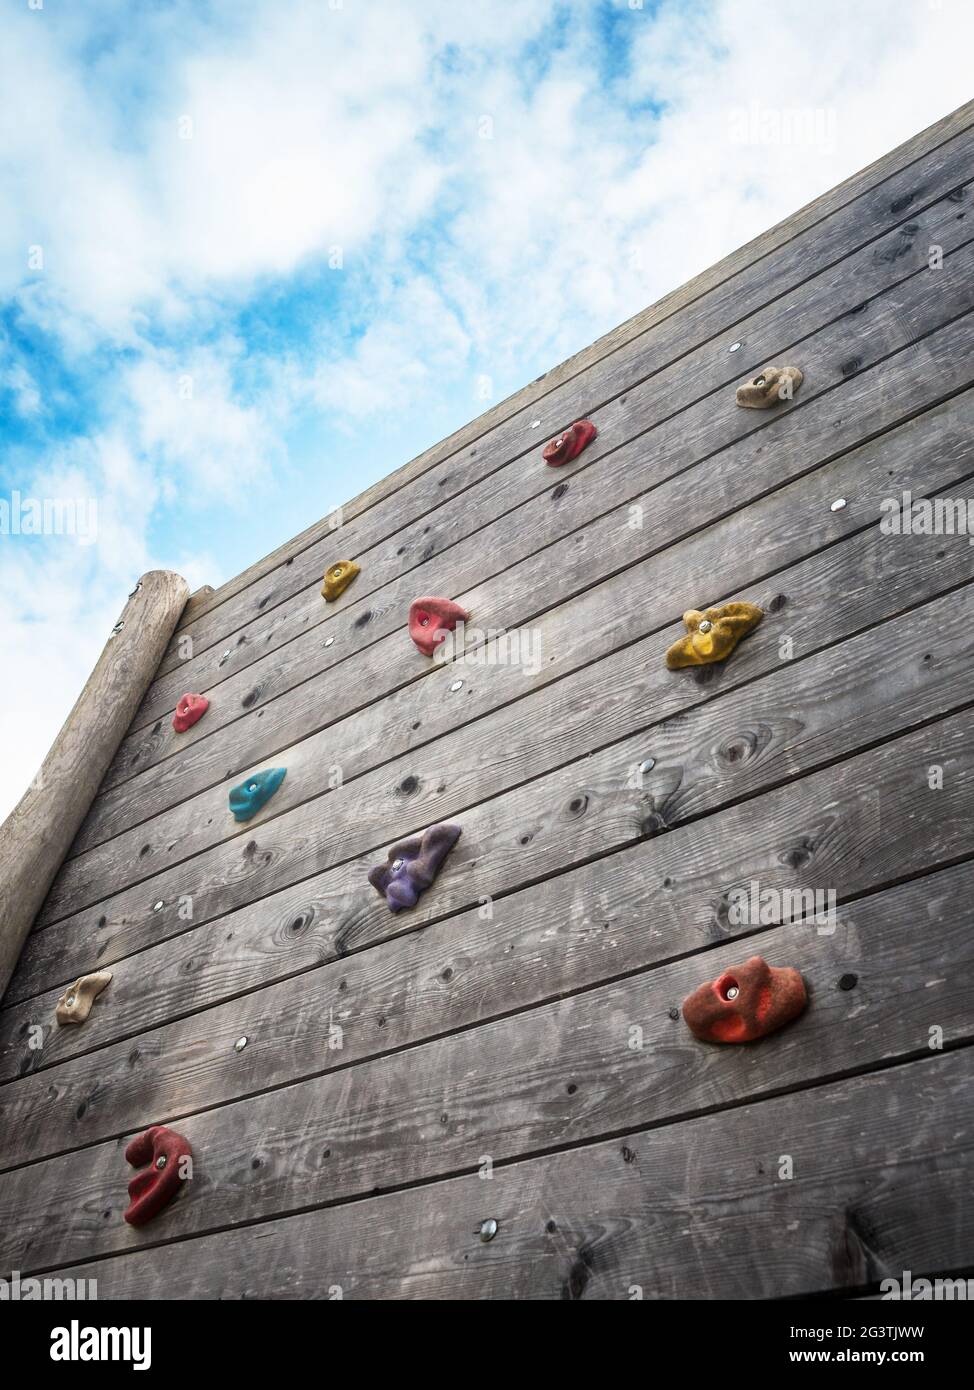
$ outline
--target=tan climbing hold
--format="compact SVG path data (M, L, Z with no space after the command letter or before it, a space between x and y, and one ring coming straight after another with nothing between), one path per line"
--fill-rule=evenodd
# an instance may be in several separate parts
M60 1025L84 1023L88 1017L96 998L113 979L112 972L100 971L80 977L66 990L57 1003L55 1016Z
M330 602L335 601L347 588L360 572L360 567L353 561L342 560L330 565L324 574L324 580L321 592L323 597Z
M758 625L764 616L763 611L755 605L741 601L701 610L689 610L682 616L688 632L668 649L666 656L667 667L672 670L722 661L731 654L738 642Z
M738 405L746 408L767 409L782 400L791 400L803 382L803 373L797 367L786 366L784 367L766 367L753 378L736 389L736 400Z

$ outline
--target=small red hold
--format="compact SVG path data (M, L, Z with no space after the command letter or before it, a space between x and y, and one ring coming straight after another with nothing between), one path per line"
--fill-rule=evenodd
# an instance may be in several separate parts
M578 420L546 445L543 451L543 458L549 466L560 466L575 459L597 435L596 425L587 420Z
M176 707L172 722L173 727L176 732L184 732L198 721L210 706L207 697L199 694L189 693L181 697Z
M141 1169L128 1184L130 1204L124 1215L125 1222L137 1227L144 1225L155 1217L176 1195L184 1181L191 1175L192 1151L190 1144L183 1136L163 1126L153 1126L131 1141L125 1151L126 1161Z
M457 622L469 620L470 613L449 599L428 596L414 600L410 607L408 622L409 634L416 645L426 656L432 656L436 647L442 643L448 632L454 630Z
M703 984L683 1001L683 1017L696 1038L706 1041L732 1043L750 1042L765 1036L780 1028L801 1014L807 1003L807 994L802 976L795 968L771 968L761 956L753 956L741 967L726 971L714 981Z

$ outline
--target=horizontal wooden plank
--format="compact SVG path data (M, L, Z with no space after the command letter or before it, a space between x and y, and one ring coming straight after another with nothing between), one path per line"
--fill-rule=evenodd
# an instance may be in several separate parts
M129 1135L0 1174L0 1257L4 1267L27 1271L220 1228L463 1171L552 1149L681 1118L928 1052L933 1027L954 1045L974 1035L974 899L928 894L921 897L910 890L860 902L831 936L806 923L761 932L760 951L772 965L793 965L806 979L812 1003L800 1020L755 1048L723 1048L702 1044L690 1034L679 1013L680 1002L696 985L741 962L741 942L723 944L692 958L457 1035L179 1120L196 1156L195 1177L162 1222L136 1232L121 1220L127 1178L122 1150ZM925 932L917 932L917 913L924 910ZM854 989L839 985L854 974Z
M150 946L136 956L111 961L114 974L110 1007L97 1007L83 1030L55 1028L52 1013L62 986L0 1012L0 1079L47 1066L311 968L333 957L339 941L332 919L315 904L313 879L299 901L287 890L204 928ZM974 552L965 540L907 536L891 540L873 529L776 575L766 590L752 595L770 610L802 614L796 656L805 657L912 604L919 604L972 576ZM560 972L553 967L548 946L536 972L524 966L538 948L537 922L570 945L580 927L580 903L608 903L613 869L610 863L564 878L555 892L542 885L499 898L494 913L515 934L511 940L526 995L514 995L506 972L497 980L498 996L480 985L468 999L467 972L448 965L455 983L447 990L434 968L429 976L450 1026L473 1004L481 1018L535 998L531 990L569 988L577 973L585 983L628 969L646 946L641 924L615 920L610 949L604 936L594 961L570 951ZM666 642L666 633L627 649L615 659L620 668L602 684L616 693L592 712L592 745L617 731L618 694L639 689L647 716L657 721L778 668L777 644L745 643L718 676L718 683L674 680L657 659ZM376 1049L415 1039L408 1016L395 1001L414 987L410 972L418 968L415 942L407 938L379 965L346 957L340 965L341 994L331 1005L344 1013L371 1009L359 995L371 978L385 990L373 1014L385 1021ZM494 956L484 926L478 908L422 933L434 953L457 952L468 962ZM518 758L538 759L546 741L520 738L514 744ZM258 999L229 1009L226 1016L239 1018L244 1008L250 1035L262 1005ZM781 529L769 526L778 544L788 544L785 517ZM748 555L745 537L738 536L730 554ZM948 458L932 447L928 452L947 467ZM554 714L565 708L564 696L553 702ZM405 930L386 915L388 931ZM933 435L913 436L918 449ZM907 429L931 422L927 415ZM869 483L864 467L858 485ZM646 749L656 747L649 731ZM318 978L322 990L331 974ZM411 1025L426 1027L424 1017Z
M904 575L900 562L908 558L933 581L952 551L960 551L959 564L967 564L970 549L962 536L934 549L922 535L887 540L875 532L875 543L865 548L862 573L849 572L837 550L826 554L819 570L821 584L802 582L802 572L760 594L743 587L748 574L779 569L796 544L795 537L816 516L839 534L848 523L828 510L828 499L844 493L829 490L829 470L824 470L816 509L814 495L805 497L792 513L774 511L771 497L676 552L683 583L712 586L706 599L737 591L761 602L770 609L800 610L804 634L820 633L830 608L846 609L849 631L855 631L863 613L876 613L876 585L892 586L903 595ZM137 889L106 903L99 912L84 913L31 936L10 989L10 1001L22 999L98 965L102 966L188 930L180 895L201 886L174 870L162 896L156 899ZM601 612L592 595L564 613L565 622L543 648L569 661L592 660L603 642L611 647L617 623L638 635L643 617L652 630L670 601L652 597L665 592L657 562L649 562L618 578L610 594L617 602ZM364 864L342 881L345 885L334 899L325 876L299 886L296 893L262 902L259 911L283 932L298 915L320 924L337 916L335 940L346 945L352 927L374 937L389 917L366 883ZM925 435L927 467L949 466L956 449L967 456L960 471L970 470L971 436L959 415L960 434L952 434L949 414L941 417L944 433ZM248 896L245 870L261 878L263 859L279 843L271 821L250 844L259 845L237 870L239 893ZM744 675L754 653L764 650L764 640L746 643L726 670ZM910 465L915 456L907 430L899 458ZM712 691L727 677L717 669L703 674ZM885 446L893 472L893 435L866 448ZM428 894L416 911L422 921L434 910ZM208 917L201 899L193 904L196 924ZM471 689L478 688L480 673L468 669L465 676ZM440 879L435 897L437 910L448 879ZM856 513L858 505L854 491L848 513ZM506 878L514 875L517 850ZM907 593L913 581L906 571ZM937 592L919 584L919 592Z
M801 663L789 663L762 681L657 725L650 734L657 765L647 783L650 805L669 827L847 754L865 744L923 722L970 699L970 672L974 665L974 586L969 586ZM224 1102L231 1095L292 1082L304 1075L391 1047L390 1031L372 1026L390 987L385 974L379 1001L365 994L360 1004L368 1022L357 1030L346 999L338 1001L339 1026L352 1035L349 1048L328 1052L328 1030L336 1015L319 1013L322 988L332 994L336 985L307 974L248 1000L244 1027L239 1000L224 1006L217 1016L200 1012L156 1038L139 1035L135 1049L127 1042L0 1088L0 1120L14 1138L6 1144L0 1165L31 1159L149 1123L144 1081L150 1067L157 1094L178 1094L185 1109ZM284 1042L267 1046L243 1068L232 1065L232 1042L242 1034L267 1039L277 1031L277 1019L287 1019ZM418 1039L459 1024L451 1006L446 1025L434 1006L411 1020ZM360 807L370 832L383 829L382 808ZM547 727L548 739L571 747L569 732L554 719ZM316 997L311 1042L307 1039L308 1015L302 1007L310 992ZM577 721L582 748L592 737L591 721ZM945 629L961 635L946 651L938 639ZM601 755L591 758L585 776L599 779ZM553 977L548 989L577 988L577 982ZM407 996L413 975L399 975L399 998ZM216 1057L206 1041L214 1029L222 1044ZM440 957L419 964L427 977ZM25 1048L21 1055L43 1057L33 1034L34 1053ZM505 1013L515 1008L516 992L503 1002ZM409 948L403 954L413 970L418 962ZM463 940L457 931L454 949L463 954ZM619 781L625 768L613 763ZM203 1065L204 1047L212 1060ZM527 988L538 988L528 975Z
M499 630L532 621L547 608L570 602L577 608L599 580L675 542L694 529L797 477L868 435L890 428L971 379L970 350L974 318L958 322L845 383L840 395L846 412L836 419L837 401L831 392L780 418L770 436L748 437L696 468L680 469L694 460L694 445L674 436L670 471L678 475L637 498L643 509L641 529L634 529L629 500L594 521L585 521L600 509L595 482L629 498L632 481L624 482L626 467L611 465L612 479L586 475L555 502L570 507L583 528L463 595L477 626ZM413 702L423 700L438 666L421 658L403 632L398 632L331 666L329 648L310 658L298 641L266 661L274 666L256 684L242 676L226 683L240 705L249 704L249 713L222 729L217 718L206 735L189 731L178 755L170 758L172 731L136 735L123 746L141 765L161 763L159 772L120 787L110 775L77 845L86 848L206 788L242 775L249 767L386 695L416 683ZM897 341L907 331L911 315L902 301L887 324ZM490 543L503 554L511 542L491 532ZM917 292L921 315L931 312L930 296ZM924 484L924 461L919 460L914 482ZM842 376L838 356L826 370ZM867 351L868 334L857 343L860 354ZM510 683L503 672L497 677L506 693ZM213 708L195 729L202 729L214 713ZM948 301L962 302L970 287Z
M773 237L763 240L761 255L743 258L732 275L707 273L640 316L639 332L632 334L627 325L546 377L541 392L532 387L498 411L431 451L426 466L404 470L370 489L367 495L344 509L346 523L339 548L363 550L466 488L520 451L536 447L539 435L556 433L565 423L608 399L605 389L593 394L593 378L602 376L619 390L665 362L674 350L661 345L678 316L687 349L698 339L723 331L768 298L769 286L779 294L858 245L853 227L865 227L865 237L874 236L920 211L933 194L969 177L969 153L956 162L968 139L971 112L961 133L940 143L926 157L851 200L825 200L821 207L836 210L829 219L791 220L782 249L773 254ZM219 606L215 599L190 614L182 630L192 633L198 649L214 643L312 582L336 556L337 539L325 520L280 551L266 583L250 570L238 590L250 590L235 604L224 585L222 611L211 618L206 612ZM170 661L174 669L181 661L174 643Z
M654 696L658 687L677 711L683 703L680 692L698 693L700 689L664 670L661 655L680 632L671 627L665 643L657 636L577 672L556 688L535 691L470 725L462 725L421 750L414 750L283 814L288 828L283 837L314 843L316 872L392 840L437 821L454 819L468 808L647 727L647 709L660 712ZM48 904L51 914L99 901L159 872L161 860L191 880L199 868L204 877L232 880L244 836L253 837L253 825L228 830L226 808L229 783L64 865ZM291 750L287 764L292 782L309 776L313 787L325 781L337 751L322 738L312 748ZM938 664L936 673L951 690L930 714L963 702L964 672L954 686L956 664L974 656L962 634L948 661ZM775 683L788 691L781 699L801 702L805 680L815 686L821 667L817 661L811 670L794 672ZM280 854L263 887L286 886L293 871ZM951 603L963 611L970 601L962 596L936 605L929 620L951 624ZM929 644L925 615L904 621L901 634ZM956 550L959 579L974 568L966 535ZM866 641L867 661L884 663L873 642ZM664 747L666 756L680 763L689 750ZM526 747L524 728L545 731ZM772 635L764 636L774 661L781 662ZM655 678L647 682L642 668L655 660ZM382 725L373 724L375 738Z
M344 530L328 542L330 553L305 576L302 592L282 606L252 608L230 634L222 631L215 645L188 661L164 662L132 726L136 730L170 713L187 685L217 694L225 681L291 641L340 635L366 612L373 614L360 638L373 641L392 628L383 590L388 583L411 584L413 592L441 592L445 583L451 596L497 571L478 569L475 580L466 580L457 544L503 516L509 519L503 531L521 533L523 508L530 528L518 554L523 557L541 520L546 525L541 544L570 528L571 507L544 507L543 499L556 480L540 457L540 441L529 428L531 454L499 459L486 477L451 501L438 496L427 499L410 526L399 511L377 552L370 551ZM735 437L770 424L760 413L726 409L735 385L781 353L798 351L810 335L928 264L930 244L942 245L946 256L965 240L970 228L957 214L971 199L966 191L946 198L947 182L935 204L880 240L784 296L775 280L764 282L764 296L778 292L770 308L737 323L733 332L746 343L742 352L729 355L726 340L709 340L694 351L682 318L672 324L674 364L667 366L654 355L641 366L654 369L642 382L627 375L609 384L586 380L587 399L573 401L573 415L594 414L601 433L570 473L577 480L636 435L653 429L642 444L655 450L669 437L664 426L681 410L711 397L696 413L704 419L714 414ZM358 580L338 605L326 604L319 593L324 560L348 556L350 545L370 578ZM823 378L814 370L816 355L813 349L803 397L839 379L858 367L854 342ZM631 461L621 480L632 495L639 490L642 469ZM943 177L956 178L970 167L971 149ZM859 321L850 325L869 338L869 329ZM248 591L248 602L263 603L256 592ZM590 517L607 508L605 496ZM497 561L488 549L483 562Z
M628 1133L606 1143L494 1169L489 1182L472 1173L433 1185L99 1261L71 1270L73 1276L97 1279L99 1298L476 1299L757 1299L860 1289L886 1277L966 1266L971 1261L974 1209L966 1197L974 1178L972 1050L965 1050L660 1129ZM498 1236L484 1244L476 1234L486 1217L498 1220ZM783 1155L791 1157L794 1176L784 1178Z
M202 1108L353 1061L397 1045L385 1007L391 993L408 1042L485 1018L485 998L479 998L475 1015L458 1017L450 989L437 988L433 1004L417 1013L406 1004L418 969L423 979L436 979L443 946L436 940L434 959L426 958L424 933L417 954L411 941L383 955L378 998L366 986L354 1014L348 994L345 961L211 1011L197 1014L156 1034L101 1050L0 1089L0 1120L9 1135L0 1163L6 1167L149 1124L156 1094L178 1094L184 1109ZM909 728L970 699L970 672L974 665L974 586L969 586L799 663L789 663L763 680L652 728L654 768L648 801L669 827L852 752L862 745ZM579 986L577 962L574 974L528 973L495 1004L496 1013L531 1004L542 980L550 995ZM552 888L544 919L551 924L564 923L559 880L548 880ZM231 1046L243 1034L262 1043L241 1069ZM33 1032L31 1048L21 1043L19 1061L48 1061ZM350 1042L339 1050L328 1048L329 1027L337 1021ZM464 959L463 923L454 922L453 951ZM616 952L594 952L603 969L619 969ZM961 636L946 652L938 638L948 629ZM381 811L362 808L369 825L382 828ZM402 961L391 991L388 954ZM593 758L585 778L600 778L599 758ZM146 1095L146 1074L153 1076L154 1092ZM333 999L326 1014L320 1007L324 996ZM375 1017L386 1017L382 1029L373 1026ZM586 723L581 738L592 737Z

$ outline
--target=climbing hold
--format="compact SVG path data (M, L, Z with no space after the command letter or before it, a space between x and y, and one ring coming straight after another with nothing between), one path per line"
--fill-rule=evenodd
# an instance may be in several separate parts
M791 400L803 382L803 373L796 367L766 367L755 377L738 387L736 393L737 404L742 407L760 409L768 408L782 400Z
M209 708L209 700L204 695L189 693L181 697L176 707L172 722L173 727L176 732L184 732L198 721Z
M418 648L427 656L432 656L435 649L445 638L447 632L455 629L457 621L469 619L471 614L457 604L447 599L428 596L414 600L409 609L408 625L410 636Z
M280 767L261 771L252 775L229 792L229 807L238 823L248 821L261 810L278 789L286 776L286 769Z
M671 646L666 653L666 666L672 670L722 661L731 654L738 642L758 625L764 616L763 611L755 605L741 601L701 610L689 610L682 616L688 633Z
M96 998L113 979L112 972L100 971L81 977L69 986L57 1002L55 1016L59 1025L82 1024L88 1018Z
M393 913L415 905L420 895L432 885L445 859L461 835L461 827L448 824L436 824L422 834L396 843L389 849L387 863L370 870L368 877L371 884L386 900Z
M350 585L360 572L360 567L353 561L342 560L330 565L324 574L323 579L322 596L329 602L335 601Z
M587 420L578 420L546 445L543 451L544 461L551 466L560 466L575 459L597 435L596 425Z
M740 968L727 970L715 980L702 985L685 999L682 1007L685 1021L696 1037L705 1041L736 1043L753 1041L779 1029L802 1013L808 1001L803 977L796 968L771 968L761 956L753 956Z
M125 1221L134 1226L142 1226L154 1218L173 1198L189 1175L192 1159L192 1150L188 1141L178 1133L163 1126L153 1126L129 1143L125 1151L126 1161L141 1169L128 1184L130 1203L124 1214Z

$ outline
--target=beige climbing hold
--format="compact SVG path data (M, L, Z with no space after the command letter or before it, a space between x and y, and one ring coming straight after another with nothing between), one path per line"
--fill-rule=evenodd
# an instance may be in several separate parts
M112 973L107 971L100 971L79 978L66 990L57 1003L55 1016L59 1025L84 1023L89 1015L96 997L106 988L113 978Z
M752 379L737 388L736 399L738 405L746 408L767 409L782 400L791 400L803 382L803 373L796 367L786 366L784 367L766 367Z

